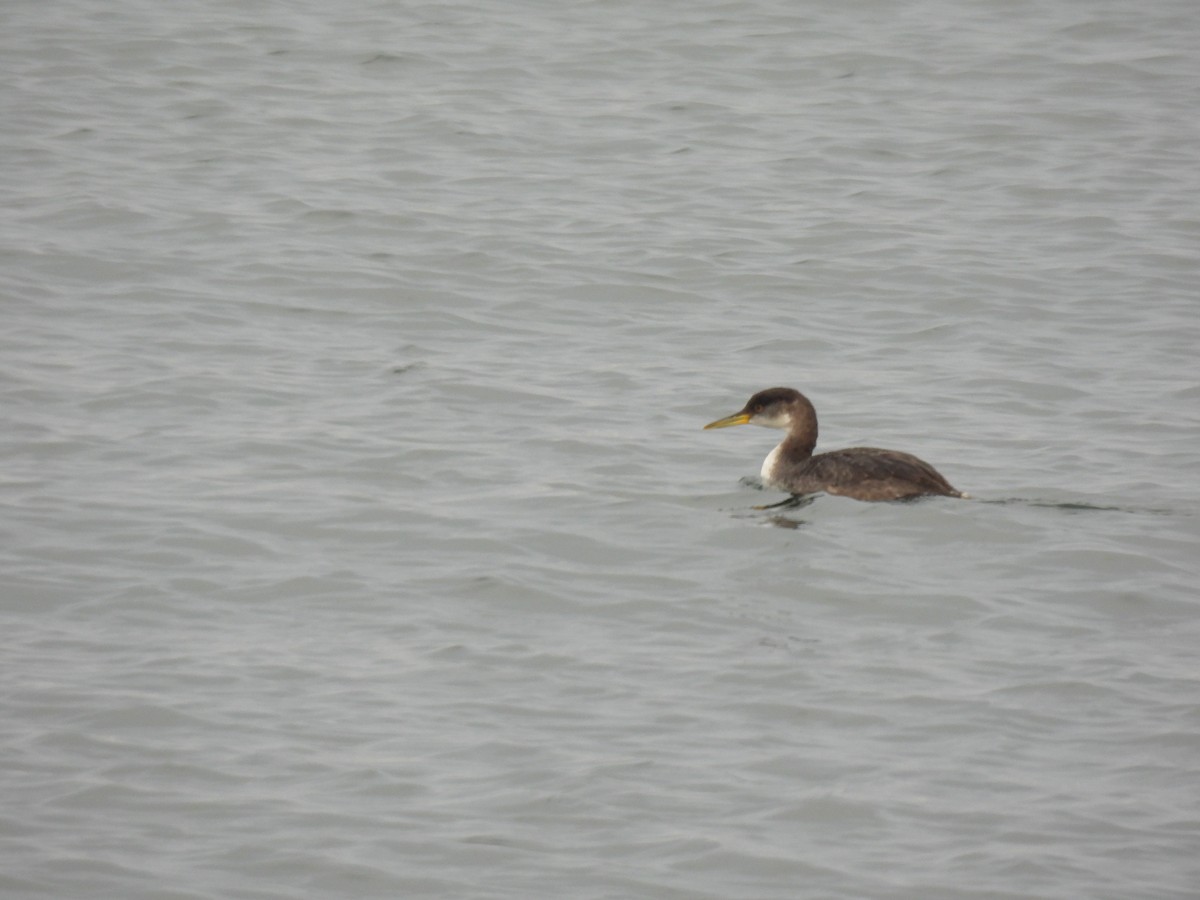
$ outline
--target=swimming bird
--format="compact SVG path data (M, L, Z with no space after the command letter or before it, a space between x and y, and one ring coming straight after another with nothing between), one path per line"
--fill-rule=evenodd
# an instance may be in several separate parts
M798 495L823 492L865 501L903 500L928 495L965 497L929 464L910 454L898 451L866 447L847 448L814 455L818 432L816 411L811 402L800 392L790 388L777 387L761 391L752 396L741 411L708 424L705 429L751 424L787 430L787 436L764 460L760 474L766 486Z

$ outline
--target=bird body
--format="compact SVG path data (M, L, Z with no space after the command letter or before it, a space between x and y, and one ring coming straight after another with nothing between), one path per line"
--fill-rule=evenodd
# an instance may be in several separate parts
M921 459L905 452L867 447L856 447L814 454L818 431L816 412L810 401L801 393L789 388L771 388L755 394L740 412L708 424L705 429L751 424L787 429L788 435L764 460L760 475L766 486L798 495L826 493L867 501L903 500L928 495L963 497L937 470Z

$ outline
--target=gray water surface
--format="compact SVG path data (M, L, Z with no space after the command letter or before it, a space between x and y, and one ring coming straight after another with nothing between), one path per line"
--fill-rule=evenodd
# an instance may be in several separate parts
M0 15L0 628L0 892L7 897L282 898L1187 898L1200 882L1200 553L1200 215L1200 23L1193 2L950 3L625 2L181 4L10 3ZM754 480L774 432L699 430L776 383L804 389L821 413L821 448L868 444L916 452L976 499L873 505L827 496L799 509L754 510L779 498Z

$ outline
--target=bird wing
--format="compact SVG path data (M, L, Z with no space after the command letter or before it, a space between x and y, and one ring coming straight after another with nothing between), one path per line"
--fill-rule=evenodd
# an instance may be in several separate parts
M919 458L903 452L860 447L835 451L814 457L807 473L824 484L827 493L883 499L900 499L925 493L957 493L936 470Z

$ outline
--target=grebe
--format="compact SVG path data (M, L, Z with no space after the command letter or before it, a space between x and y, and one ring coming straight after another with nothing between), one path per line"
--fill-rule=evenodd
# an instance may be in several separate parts
M855 447L813 455L818 433L816 410L808 399L795 389L778 387L760 391L752 396L741 411L708 424L705 429L751 424L788 430L787 436L764 460L760 475L766 486L800 496L822 492L865 501L892 501L931 495L965 497L928 463L908 453L868 447Z

